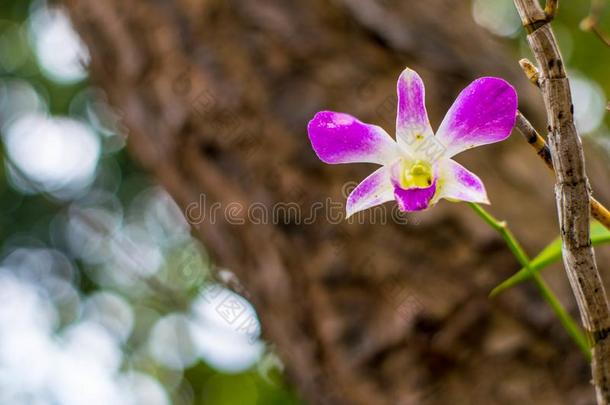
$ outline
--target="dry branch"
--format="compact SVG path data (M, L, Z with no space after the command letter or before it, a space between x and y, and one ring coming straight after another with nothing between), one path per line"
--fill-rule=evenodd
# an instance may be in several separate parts
M607 405L610 401L610 309L604 287L597 268L589 234L590 201L589 184L585 171L583 148L574 124L573 107L569 85L560 53L550 22L557 5L555 1L548 3L544 11L537 0L514 0L524 27L528 34L528 42L539 65L539 76L538 80L547 112L550 151L557 176L555 191L562 239L564 265L578 305L583 323L591 338L592 346L592 374L598 403Z
M516 123L516 127L520 133L524 136L525 140L533 147L537 154L545 163L550 170L554 173L554 169L550 150L544 139L522 113L518 111ZM601 203L591 196L590 201L590 205L591 215L609 230L610 230L610 211Z

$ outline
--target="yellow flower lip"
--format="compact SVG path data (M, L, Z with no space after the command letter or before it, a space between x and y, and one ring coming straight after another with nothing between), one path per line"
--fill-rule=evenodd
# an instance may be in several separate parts
M432 183L433 179L432 168L428 163L420 160L410 163L404 162L401 179L401 187L405 189L416 188L428 188Z

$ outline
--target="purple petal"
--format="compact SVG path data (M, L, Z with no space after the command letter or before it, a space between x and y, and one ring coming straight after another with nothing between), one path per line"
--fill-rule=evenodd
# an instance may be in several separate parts
M361 182L349 195L346 206L347 219L355 213L372 207L394 199L394 195L393 188L390 177L390 166L382 166Z
M398 142L404 145L409 149L414 149L417 143L433 135L425 106L425 88L422 80L416 72L407 67L401 74L397 83L398 107L396 124L397 138Z
M363 123L352 116L347 114L328 111L323 111L316 114L314 118L309 122L308 129L309 136L313 149L322 161L330 164L364 162L383 164L390 163L398 156L398 148L393 139L380 127Z
M435 194L437 186L436 178L430 187L424 188L401 189L397 184L394 188L394 196L401 211L419 211L424 210L431 205L431 201Z
M435 202L442 198L457 201L464 201L480 203L489 203L485 188L480 178L468 170L458 163L450 159L445 159L440 163L439 176L439 190L435 198Z
M465 150L475 147L504 140L509 136L515 124L517 107L517 95L513 87L501 78L485 77L476 80L461 92L445 117L438 130L436 136L441 143L447 148L445 156L450 157Z

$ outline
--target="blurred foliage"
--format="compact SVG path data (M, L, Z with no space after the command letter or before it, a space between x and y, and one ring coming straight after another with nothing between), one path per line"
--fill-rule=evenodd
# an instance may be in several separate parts
M610 134L610 116L605 109L610 91L610 76L607 68L610 64L610 48L591 32L582 31L579 27L582 20L588 16L591 6L591 1L561 1L557 18L553 23L565 61L569 73L581 74L586 78L590 80L602 90L601 99L597 105L589 105L587 100L582 99L581 93L575 91L575 108L579 108L578 103L581 111L591 108L603 116L603 123L591 131L594 135L608 138ZM610 7L605 7L603 14L599 16L601 25L607 31L610 27ZM521 41L525 41L523 34Z
M74 38L69 38L64 21L42 1L4 0L0 5L0 129L3 141L0 183L0 291L4 308L0 313L0 381L0 403L38 403L257 404L289 404L300 403L282 381L281 364L267 344L260 340L256 329L242 333L219 315L221 302L212 302L210 266L205 250L191 235L180 210L160 187L126 155L119 113L106 104L103 92L90 86L74 64ZM256 315L244 298L217 287L224 297L240 301L244 311L240 318L257 325ZM71 170L89 167L92 158L95 170L81 179L61 166L72 162ZM63 137L77 146L65 151ZM42 127L27 127L28 118ZM31 367L23 370L29 357L33 355Z
M552 25L558 40L571 81L577 127L581 135L595 137L603 145L607 146L610 139L610 117L605 108L610 90L610 77L607 72L607 67L610 62L610 48L591 32L585 32L580 29L580 22L590 14L591 1L561 1L558 13ZM527 43L525 32L521 27L518 15L512 1L500 0L472 0L474 19L493 34L513 40L516 46L515 64L519 58L525 57L535 61ZM610 28L610 6L606 6L598 17L600 27L607 32Z
M559 12L554 25L555 29L559 31L560 46L564 46L564 42L569 43L569 54L565 55L568 67L578 70L601 85L606 95L610 93L610 78L607 67L610 62L610 49L592 33L583 31L579 29L580 22L588 15L591 7L591 1L581 1L575 2L565 1L560 4ZM610 27L610 7L606 7L600 18L600 25L606 28Z

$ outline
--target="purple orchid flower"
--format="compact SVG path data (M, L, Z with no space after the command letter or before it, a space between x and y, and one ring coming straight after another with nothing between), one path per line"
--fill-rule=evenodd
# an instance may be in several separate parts
M455 155L471 148L504 140L509 136L515 124L517 108L517 96L513 87L501 78L485 77L476 80L463 90L449 110L435 135L431 128L424 103L425 91L421 77L414 71L407 68L402 73L397 82L398 104L395 142L382 127L363 123L351 115L328 111L318 112L308 125L308 132L313 149L323 162L333 164L365 162L383 165L361 182L349 195L346 208L347 216L394 199L402 211L420 211L432 206L442 199L483 203L489 203L485 188L480 178L450 158Z

